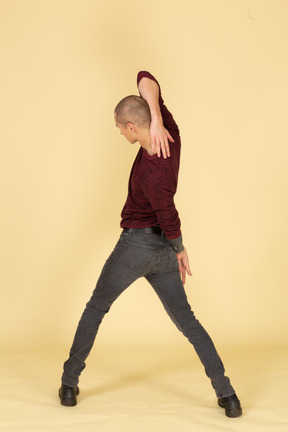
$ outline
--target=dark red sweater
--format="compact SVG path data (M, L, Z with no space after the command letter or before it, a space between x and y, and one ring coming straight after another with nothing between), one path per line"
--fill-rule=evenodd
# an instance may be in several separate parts
M121 228L143 228L159 224L168 239L175 239L181 235L180 224L180 220L174 202L174 198L177 188L181 144L178 126L174 120L172 115L168 110L163 101L159 84L155 78L148 72L142 70L137 77L137 86L143 77L147 77L158 83L159 89L159 102L164 125L174 139L174 143L170 143L170 157L166 159L162 157L158 158L157 154L151 156L141 147L134 162L130 175L127 200L121 214Z

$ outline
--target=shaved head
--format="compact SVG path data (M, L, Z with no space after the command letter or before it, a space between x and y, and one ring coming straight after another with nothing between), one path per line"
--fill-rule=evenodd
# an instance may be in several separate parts
M116 107L114 113L115 113L116 121L122 125L126 127L127 123L132 123L139 127L148 128L150 127L151 117L149 106L145 100L138 96L131 95L126 97L119 102Z

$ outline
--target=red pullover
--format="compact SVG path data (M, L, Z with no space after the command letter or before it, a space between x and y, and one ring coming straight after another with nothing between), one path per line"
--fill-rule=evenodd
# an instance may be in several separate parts
M181 144L178 126L174 120L172 115L168 110L163 101L159 84L155 78L148 72L143 71L138 73L137 80L137 86L143 77L147 77L157 83L159 87L159 103L164 126L169 132L175 141L170 144L170 157L166 159L162 157L158 158L157 154L153 155L149 155L147 151L141 147L133 164L129 180L128 195L127 199L121 214L121 228L143 228L155 225L159 225L162 229L167 239L176 239L181 235L180 224L180 220L174 202L174 198L177 188Z

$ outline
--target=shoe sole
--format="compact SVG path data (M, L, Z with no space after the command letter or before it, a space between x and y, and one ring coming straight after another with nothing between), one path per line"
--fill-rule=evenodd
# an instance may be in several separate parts
M242 415L242 409L240 410L232 411L228 412L230 411L226 411L226 416L230 418L234 418L238 417Z
M68 400L62 400L60 396L61 401L61 405L70 407L72 406L76 406L77 402L78 401Z

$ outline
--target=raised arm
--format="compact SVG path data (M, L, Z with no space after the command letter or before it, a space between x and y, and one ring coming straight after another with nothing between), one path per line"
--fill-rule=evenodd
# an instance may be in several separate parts
M153 152L156 151L159 158L161 155L161 151L165 159L170 156L169 141L174 142L174 141L167 129L164 127L159 102L159 88L158 84L154 81L147 77L143 77L140 81L138 85L139 91L141 95L147 102L149 106L151 114L151 124L150 128L151 142L151 147Z

